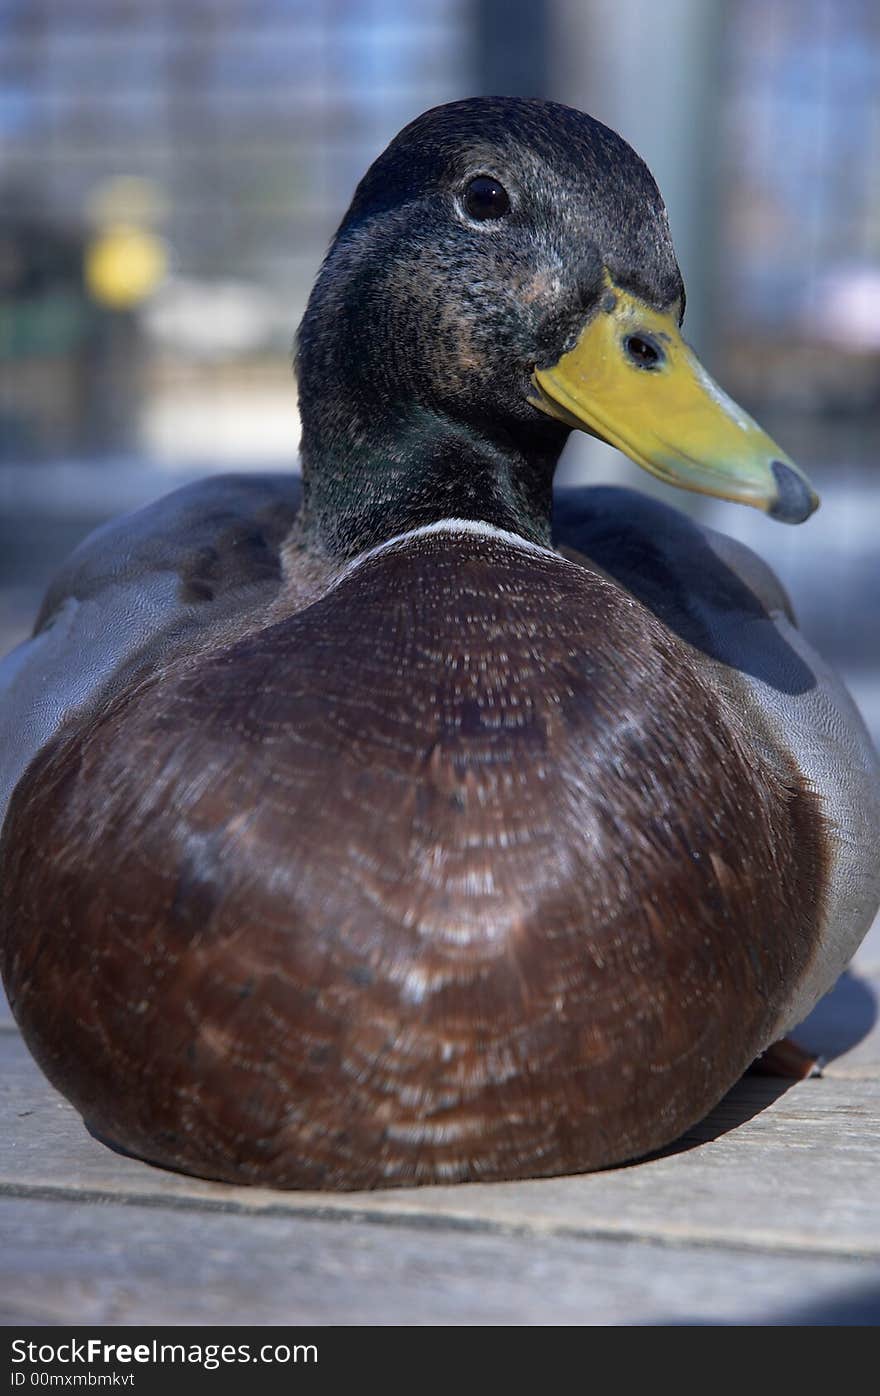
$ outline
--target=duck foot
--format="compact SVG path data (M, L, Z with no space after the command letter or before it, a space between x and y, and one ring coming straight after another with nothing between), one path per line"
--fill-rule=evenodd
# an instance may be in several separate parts
M823 1062L820 1057L797 1044L793 1039L786 1037L772 1044L754 1061L749 1069L750 1073L795 1080L802 1080L821 1077Z

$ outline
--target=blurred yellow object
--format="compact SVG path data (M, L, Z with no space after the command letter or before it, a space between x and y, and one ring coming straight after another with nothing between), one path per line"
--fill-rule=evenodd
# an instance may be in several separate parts
M119 223L105 228L96 234L86 249L84 271L86 286L93 298L108 307L119 310L131 308L146 299L156 288L165 276L167 268L167 254L164 242L151 231L129 224Z

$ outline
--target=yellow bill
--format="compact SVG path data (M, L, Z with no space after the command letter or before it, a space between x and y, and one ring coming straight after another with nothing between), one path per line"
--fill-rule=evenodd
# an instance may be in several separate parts
M805 476L767 434L712 379L683 339L673 314L660 311L609 283L595 315L586 325L574 347L551 366L534 370L535 406L554 417L606 440L660 479L675 486L757 507L785 523L801 523L818 507L819 500Z

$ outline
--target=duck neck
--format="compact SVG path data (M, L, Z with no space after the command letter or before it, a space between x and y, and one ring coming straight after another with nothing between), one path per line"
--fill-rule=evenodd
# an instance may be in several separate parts
M305 421L301 446L303 481L302 526L314 543L331 556L350 557L400 534L450 517L484 522L545 546L550 544L553 475L566 434L549 421L512 434L459 422L420 405L411 405L389 423L353 424L349 415L330 412L316 430ZM334 420L346 422L345 432L328 430Z

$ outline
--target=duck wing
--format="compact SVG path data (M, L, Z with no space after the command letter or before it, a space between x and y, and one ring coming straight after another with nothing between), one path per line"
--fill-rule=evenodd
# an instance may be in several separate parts
M585 556L633 594L700 656L703 677L732 704L755 756L756 769L769 760L771 769L818 795L823 819L825 867L820 932L809 970L780 1016L779 1037L798 1024L843 971L871 924L880 903L880 764L873 742L844 684L798 629L789 599L771 569L747 547L709 528L702 527L677 510L631 490L603 487L558 492L555 502L556 541L562 551Z
M228 474L188 485L137 511L102 526L80 544L50 584L32 635L0 662L0 825L12 790L28 764L67 720L90 711L146 667L164 662L271 602L279 588L282 572L280 549L299 508L300 484L296 477Z

